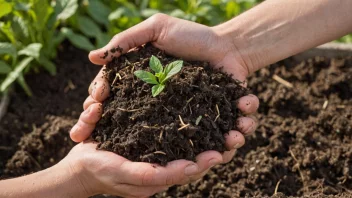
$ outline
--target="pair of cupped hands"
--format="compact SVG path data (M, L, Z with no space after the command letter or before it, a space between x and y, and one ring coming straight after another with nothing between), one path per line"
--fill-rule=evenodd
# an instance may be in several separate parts
M79 142L62 162L68 164L80 184L82 190L88 196L96 194L109 194L127 197L147 197L164 190L173 185L186 184L202 178L213 166L229 162L233 157L237 149L244 145L245 141L244 136L249 135L255 131L258 122L250 115L255 113L259 105L259 99L253 95L244 96L238 100L238 107L245 116L238 119L236 129L225 135L227 151L223 153L212 151L203 152L196 157L196 162L184 160L176 160L168 163L166 167L140 162L133 162L123 157L111 152L96 150L96 143L88 139L101 116L101 103L109 96L109 85L102 76L102 69L89 87L89 95L83 106L84 110L75 126L71 129L70 134L72 141ZM109 49L119 46L123 49L122 54L138 46L150 42L156 47L164 51L168 54L188 60L195 60L208 61L215 67L221 67L226 72L232 74L234 78L244 82L249 74L249 69L236 48L231 41L232 39L219 34L216 27L210 27L160 14L157 14L143 22L113 37L111 41L103 48L90 52L89 58L92 63L99 65L103 65L109 62L113 56L120 56L121 52L110 53ZM101 58L107 50L110 54L105 59Z

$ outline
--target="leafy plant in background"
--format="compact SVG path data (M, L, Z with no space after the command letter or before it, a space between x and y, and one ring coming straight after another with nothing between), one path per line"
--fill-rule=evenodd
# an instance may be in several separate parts
M0 0L0 5L1 9L0 14L0 78L1 85L0 92L7 90L13 82L17 81L22 87L28 95L31 95L31 90L27 85L24 78L24 74L31 70L38 71L42 67L46 69L50 74L55 75L56 71L56 67L51 60L56 57L56 52L57 46L64 40L65 35L56 30L60 23L68 18L75 13L78 7L77 0L58 0L50 3L48 0L32 0L28 1L14 0L10 1Z
M134 75L139 78L145 82L149 84L153 84L154 85L152 88L152 93L153 97L154 97L158 95L164 90L166 82L173 76L180 72L183 66L183 61L179 60L170 63L164 67L162 65L160 61L157 57L153 56L150 59L149 65L151 69L151 70L155 72L155 74L153 74L147 71L139 70L134 72Z

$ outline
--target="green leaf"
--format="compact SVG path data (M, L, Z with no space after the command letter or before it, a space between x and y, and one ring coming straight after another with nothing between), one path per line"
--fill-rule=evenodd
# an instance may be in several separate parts
M9 21L6 23L0 21L0 31L8 38L5 40L9 40L12 43L16 43L17 41L14 36L15 33L12 30L11 26L11 22Z
M25 22L21 17L15 16L12 21L11 26L13 30L14 34L15 32L15 37L23 42L28 38L29 34L28 27Z
M12 9L12 4L4 0L0 0L0 19L3 15L4 16L8 14L11 13Z
M40 43L34 43L30 44L23 49L18 52L18 55L26 55L34 58L39 59L40 51L42 47L42 44Z
M59 20L65 20L71 17L76 11L78 7L78 3L77 0L56 0L55 13L56 19Z
M115 11L111 12L108 16L108 18L110 21L120 18L124 13L126 8L122 7L117 8Z
M95 37L101 33L99 26L92 20L88 17L84 16L78 16L78 26L81 32L85 34L86 36Z
M31 26L33 26L38 32L44 31L48 31L46 29L46 24L49 18L54 11L54 10L50 5L48 0L35 0L32 6L32 11L35 13L36 17L35 24Z
M175 61L169 64L165 67L165 69L164 73L166 73L166 78L160 83L164 84L163 83L174 75L178 73L182 69L183 65L183 61L179 60L177 61Z
M39 61L39 62L52 76L56 75L56 68L55 64L50 61L50 60L43 56L40 56Z
M152 70L156 73L161 73L163 71L163 67L159 59L153 55L152 55L151 59L150 57L149 65Z
M84 36L80 34L74 33L71 29L67 28L61 28L61 31L65 36L75 47L85 50L90 51L95 49L94 45Z
M0 55L3 54L7 54L13 56L15 59L17 56L17 54L15 46L13 44L5 42L0 42Z
M23 89L27 95L31 97L33 95L31 90L27 84L22 73L18 76L17 81Z
M153 97L156 97L158 95L164 90L165 86L166 85L159 84L158 85L154 85L152 88L152 93Z
M14 5L14 9L19 11L23 11L27 12L31 7L31 4L30 3L26 3L16 2L15 7Z
M103 24L107 26L109 25L109 22L108 17L111 12L110 8L108 7L99 0L89 0L88 10L87 10L89 14L93 19L99 23Z
M136 72L135 70L134 75L145 82L149 83L150 84L160 84L157 81L155 76L151 73L146 71L140 70L137 71Z
M33 59L33 57L28 57L24 59L16 66L16 68L7 75L5 79L2 83L0 87L0 92L4 92L21 74L24 68L28 66L29 64Z
M141 15L146 18L148 18L157 13L160 13L160 11L156 9L145 9L141 11Z
M108 34L100 32L97 36L96 34L97 44L96 43L97 47L98 48L104 47L108 42L109 44L109 42L111 38Z
M6 74L10 72L11 72L11 67L5 62L0 60L0 74Z

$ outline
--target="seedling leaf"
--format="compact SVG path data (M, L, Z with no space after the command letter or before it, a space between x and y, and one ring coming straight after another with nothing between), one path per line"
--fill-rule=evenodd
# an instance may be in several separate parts
M156 73L162 73L163 69L163 67L159 59L153 55L152 55L151 59L150 57L149 65L152 70Z
M166 77L161 83L163 83L174 75L178 73L182 69L183 63L183 61L179 60L177 61L175 61L167 65L165 69Z
M158 95L164 90L165 86L166 85L159 84L158 85L154 85L152 88L152 93L153 97L156 97Z
M142 80L147 83L152 84L157 84L155 85L159 84L158 81L157 81L155 76L151 73L146 71L140 70L137 71L136 72L135 70L134 75Z

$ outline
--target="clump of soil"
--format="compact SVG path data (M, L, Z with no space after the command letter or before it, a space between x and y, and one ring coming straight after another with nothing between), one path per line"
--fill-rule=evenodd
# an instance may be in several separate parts
M15 154L8 161L6 165L5 174L16 176L20 176L29 172L34 171L39 171L46 167L50 167L53 163L61 160L70 150L74 144L70 139L68 135L68 132L73 125L77 121L72 119L60 117L52 116L47 116L47 122L39 128L34 127L32 131L28 134L22 137L18 144L19 147Z
M151 45L148 44L134 51L115 59L106 66L105 75L111 87L110 97L103 104L103 115L92 135L95 140L99 142L98 148L114 152L133 161L138 161L165 164L170 161L180 159L195 160L196 155L207 150L216 150L222 152L226 150L224 138L224 134L235 128L235 122L240 113L236 107L237 101L240 97L248 94L248 90L230 76L212 68L206 62L184 62L184 66L179 74L171 79L167 84L166 90L156 97L152 97L151 90L151 85L147 84L134 76L133 72L137 70L149 70L149 60L152 55L157 56L164 66L178 59L165 54Z

